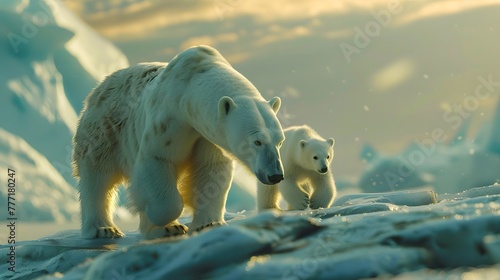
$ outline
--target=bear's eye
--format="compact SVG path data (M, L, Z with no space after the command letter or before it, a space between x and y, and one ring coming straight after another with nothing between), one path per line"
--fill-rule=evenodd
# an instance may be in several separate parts
M254 143L256 146L261 146L262 145L261 141L256 140Z
M330 157L330 155L328 155L327 158L328 160Z
M318 157L316 156L313 157L314 160L318 160Z

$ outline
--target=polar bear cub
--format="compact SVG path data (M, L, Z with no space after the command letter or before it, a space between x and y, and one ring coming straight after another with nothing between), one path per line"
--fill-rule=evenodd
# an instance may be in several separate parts
M278 184L272 185L265 185L259 182L257 190L257 205L259 211L266 209L274 208L278 208L279 192L288 204L288 210L303 210L309 206L311 209L324 208L330 207L336 195L336 188L332 172L329 167L332 161L334 154L334 138L323 139L318 133L308 126L304 125L302 126L295 126L285 129L285 140L281 149L282 161L285 173L285 179Z

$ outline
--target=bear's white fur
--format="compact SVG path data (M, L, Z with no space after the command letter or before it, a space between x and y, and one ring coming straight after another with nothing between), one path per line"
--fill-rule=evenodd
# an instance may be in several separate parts
M188 228L177 221L185 205L193 209L193 218L189 231L196 231L208 226L225 224L223 216L228 191L232 181L233 159L238 159L265 184L277 183L283 179L283 167L280 159L279 148L284 139L283 131L276 116L281 100L276 97L267 102L252 84L223 58L217 50L205 45L188 49L178 55L169 63L144 63L115 72L102 81L88 96L80 117L74 141L73 157L74 173L79 182L82 217L82 236L88 238L122 237L123 233L113 224L112 215L116 185L124 181L130 184L128 191L132 207L140 216L140 231L146 239L186 233Z
M330 138L325 140L309 126L304 125L302 126L296 126L285 129L285 140L281 150L283 166L286 173L285 179L281 183L273 185L266 185L259 183L257 189L257 206L259 211L272 208L279 209L279 192L287 203L289 210L301 210L305 209L309 206L311 209L324 208L330 207L336 195L336 188L332 172L329 167L332 161L334 154L334 139Z

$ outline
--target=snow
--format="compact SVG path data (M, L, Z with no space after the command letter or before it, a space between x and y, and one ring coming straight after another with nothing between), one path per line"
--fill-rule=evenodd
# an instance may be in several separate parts
M137 231L130 231L121 239L82 240L77 229L64 231L38 240L17 242L17 273L11 279L24 279L42 275L42 279L276 279L355 279L394 275L399 275L405 279L435 279L459 273L468 273L473 276L488 275L492 279L500 277L500 185L492 185L454 194L439 195L430 191L371 194L359 194L354 197L341 197L333 207L326 209L282 212L270 211L261 213L233 214L227 213L228 226L213 228L191 236L175 237L142 242ZM8 277L7 264L2 260L1 270L4 277ZM4 244L0 249L0 256L5 259L8 247ZM355 206L359 208L357 212L345 211ZM410 202L415 206L406 206L405 202ZM415 199L415 197L428 197L428 199ZM189 221L183 217L182 222Z
M128 61L122 53L65 8L62 2L51 0L39 1L0 1L0 54L2 67L0 69L0 121L0 166L7 166L17 169L22 175L17 195L19 199L18 210L20 217L25 221L50 221L61 222L74 220L78 213L78 203L76 199L75 182L71 174L71 140L76 128L77 116L82 107L85 96L103 77L113 71L128 66ZM1 195L5 196L6 190L2 188ZM1 173L0 178L4 178L6 174Z
M22 139L0 128L0 153L2 156L0 163L1 170L14 169L18 175L16 181L15 206L17 218L24 221L49 221L64 222L78 219L79 213L78 201L74 190L44 156L39 153ZM1 201L7 201L7 188L3 186L0 190L0 197ZM8 177L7 172L0 172L0 181L7 182ZM7 221L7 209L0 212L0 218ZM22 166L22 171L17 169L18 166Z
M54 20L57 25L63 28L70 30L74 33L74 37L65 45L66 50L78 60L85 71L91 75L96 81L100 81L104 77L117 70L128 66L128 61L124 54L117 48L95 32L95 31L70 11L63 5L57 4L57 1L45 1L45 4L51 8L51 11L54 15Z
M77 115L81 109L84 97L103 77L113 71L128 66L127 59L118 49L95 33L92 29L67 10L61 2L53 0L23 1L0 1L0 43L1 63L5 66L0 69L0 103L3 107L0 111L1 127L11 133L24 139L36 150L47 158L59 171L69 184L74 185L70 167L71 139L76 129Z

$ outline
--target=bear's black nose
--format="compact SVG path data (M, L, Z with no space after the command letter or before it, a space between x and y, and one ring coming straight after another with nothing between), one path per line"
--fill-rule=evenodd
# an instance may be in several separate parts
M328 167L323 167L322 169L321 167L320 173L326 173L328 171Z
M273 174L275 175L268 176L268 180L273 184L276 184L283 180L284 178L283 174Z

